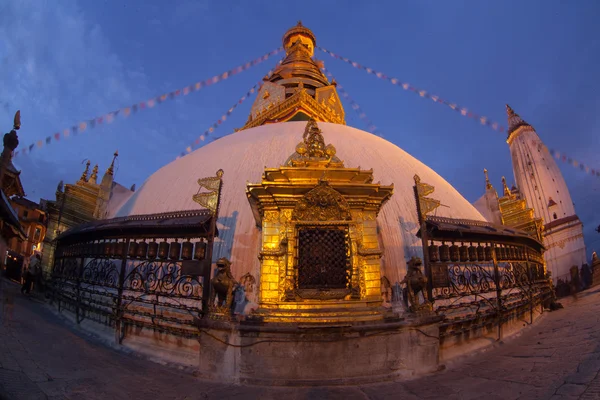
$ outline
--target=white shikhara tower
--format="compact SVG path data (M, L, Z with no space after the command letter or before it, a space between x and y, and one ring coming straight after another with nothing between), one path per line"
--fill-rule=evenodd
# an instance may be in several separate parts
M586 254L583 233L583 226L576 213L569 191L561 173L554 159L542 142L532 126L527 123L507 105L508 125L508 135L507 142L510 148L516 185L521 196L526 199L528 206L534 209L535 218L542 218L544 223L544 244L546 248L545 257L547 268L555 281L559 278L568 280L569 269L573 266L581 267L586 261Z

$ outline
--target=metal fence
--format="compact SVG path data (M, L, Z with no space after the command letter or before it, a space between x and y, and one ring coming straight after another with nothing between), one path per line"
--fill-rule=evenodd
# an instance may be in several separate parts
M117 339L121 341L127 328L131 326L146 327L159 332L168 332L176 335L190 337L197 333L196 321L208 312L210 288L210 261L215 237L218 233L215 224L216 214L205 210L127 217L89 223L69 231L58 238L54 263L49 286L51 300L56 303L60 311L67 309L74 313L78 324L87 319L103 323L114 328Z
M518 236L503 232L494 232L490 235L483 231L495 229L482 223L468 225L465 221L429 217L421 231L426 233L423 241L425 260L425 273L428 278L428 291L436 313L444 316L442 336L456 335L492 324L496 326L501 337L502 325L517 314L532 322L537 308L543 310L542 304L551 298L553 291L551 282L545 271L541 244L530 238Z

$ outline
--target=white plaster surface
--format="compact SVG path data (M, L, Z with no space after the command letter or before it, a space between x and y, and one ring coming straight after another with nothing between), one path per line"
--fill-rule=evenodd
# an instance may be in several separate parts
M521 194L527 201L528 207L534 208L535 216L543 218L544 224L576 215L575 208L565 181L555 160L532 127L520 127L510 145L514 173L517 186ZM547 232L544 239L544 243L547 249L544 255L548 268L552 273L555 280L560 276L568 274L570 266L576 265L580 267L586 260L585 246L581 223L565 223L563 229L556 227ZM549 207L550 197L557 204Z
M278 167L293 153L297 144L301 141L306 122L289 122L263 126L241 131L213 142L163 167L149 177L146 181L117 212L116 216L166 212L201 208L191 197L198 192L197 179L213 175L221 167L224 171L224 184L218 224L220 239L215 245L214 259L222 256L229 257L233 263L232 270L237 279L248 271L257 278L260 265L257 258L260 238L245 192L247 182L258 183L265 167ZM438 208L435 213L441 216L479 220L485 220L483 216L446 181L430 168L395 145L370 133L346 126L328 123L319 123L327 144L332 143L336 148L338 157L345 162L346 167L359 167L374 170L375 181L385 185L394 184L394 195L384 207L378 218L384 251L383 274L393 283L405 275L405 258L422 253L420 240L415 235L418 230L415 199L413 192L413 175L418 174L424 182L435 186L435 191L430 197L440 200L445 207Z

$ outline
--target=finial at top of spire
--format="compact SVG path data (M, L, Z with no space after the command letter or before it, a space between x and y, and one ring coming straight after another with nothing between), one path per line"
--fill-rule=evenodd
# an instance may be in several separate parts
M493 187L489 180L488 174L488 170L484 168L484 172L486 183L486 189L492 189Z
M20 110L17 110L16 114L15 112L13 128L15 130L19 130L21 126L20 114Z
M287 53L298 40L306 45L308 44L301 41L300 37L308 38L313 44L308 46L311 48L309 50L312 57L314 49L316 45L316 38L313 32L309 29L303 25L301 21L298 21L297 25L289 29L284 35L282 41L283 45Z
M508 135L509 135L520 127L523 126L531 126L526 122L507 104L506 103L506 108L508 123Z
M98 169L98 165L96 164L93 169L89 179L88 182L91 183L97 183Z
M512 194L510 190L507 185L505 177L502 177L503 188L504 196L508 196L508 197L512 196Z
M106 172L108 174L112 175L114 170L114 165L115 161L119 154L117 149L113 155L113 159L109 167Z
M80 181L85 182L89 181L88 180L88 177L89 169L91 162L88 160L87 160L85 169L80 178Z

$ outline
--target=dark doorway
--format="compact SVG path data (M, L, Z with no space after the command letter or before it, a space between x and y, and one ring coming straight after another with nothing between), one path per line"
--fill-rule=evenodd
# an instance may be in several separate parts
M7 255L6 264L6 277L11 280L20 281L21 279L23 263L24 259L20 254L10 251L9 251Z

